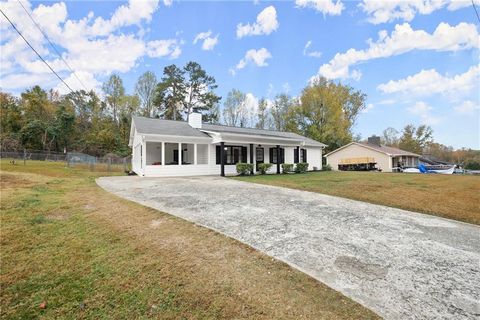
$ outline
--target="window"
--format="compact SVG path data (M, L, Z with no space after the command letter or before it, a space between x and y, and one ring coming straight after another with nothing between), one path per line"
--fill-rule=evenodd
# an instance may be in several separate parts
M227 165L234 165L240 162L242 162L246 163L247 161L247 147L237 146L227 146L226 144L224 153L225 151L224 158L225 156L224 164ZM216 146L216 164L221 164L221 146Z
M307 149L301 149L301 162L308 162L307 159Z
M269 149L270 161L270 163L276 164L277 162L277 148L275 147ZM280 148L280 163L284 163L284 158L285 160L284 153L284 148Z
M299 149L295 148L294 151L294 163L299 163Z

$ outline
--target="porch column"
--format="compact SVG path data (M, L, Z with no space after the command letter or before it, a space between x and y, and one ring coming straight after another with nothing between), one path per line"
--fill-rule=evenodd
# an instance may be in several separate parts
M194 147L194 165L197 165L197 145L195 142Z
M225 164L225 149L224 151L225 146L224 142L221 142L220 144L221 150L220 154L221 160L221 176L223 177L225 176L225 172L224 168Z
M161 145L161 164L164 165L165 165L165 142L162 142Z
M276 148L276 158L277 170L277 174L280 174L280 145L277 145Z
M253 153L254 151L253 144L250 144L250 164L252 164L252 168L251 173L253 175L255 171L255 166L253 166Z
M182 165L182 154L183 152L182 147L182 143L178 143L178 165Z
M143 137L142 142L142 152L141 157L143 173L145 172L146 164L146 153L147 155L146 148L146 144L145 137Z

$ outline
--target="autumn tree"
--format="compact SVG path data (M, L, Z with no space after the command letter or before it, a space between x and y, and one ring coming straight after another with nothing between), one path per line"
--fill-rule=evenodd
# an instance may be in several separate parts
M354 90L352 87L329 81L324 78L320 78L303 90L298 104L294 104L288 113L287 124L287 129L294 131L316 140L324 143L328 145L327 151L333 150L348 143L352 140L352 129L361 111L365 106L366 95L360 91Z
M8 93L0 92L0 146L2 150L17 150L21 148L20 131L22 128L24 123L21 111L19 104L18 99Z
M110 109L112 113L113 121L118 125L118 111L122 97L125 95L125 90L122 79L118 75L112 74L109 78L102 86L102 89L105 95L106 103Z
M420 125L418 128L411 124L405 126L402 132L402 135L399 140L399 148L404 150L419 154L422 154L428 145L433 142L433 131L430 126L424 125Z

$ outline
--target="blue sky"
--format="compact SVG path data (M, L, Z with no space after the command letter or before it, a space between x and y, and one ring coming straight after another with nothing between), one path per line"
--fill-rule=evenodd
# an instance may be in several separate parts
M160 79L163 68L172 63L182 66L190 60L198 61L207 72L215 77L219 86L217 93L224 97L232 87L248 93L252 109L261 97L271 99L279 92L297 96L313 77L321 76L350 85L368 94L366 112L359 117L355 131L364 137L381 133L388 126L399 130L408 123L431 125L436 141L456 147L480 148L479 46L478 21L470 1L422 0L383 2L379 1L305 0L274 2L252 1L139 1L123 2L109 1L29 2L21 0L27 10L41 26L86 87L99 90L101 84L113 71L122 77L128 92L133 93L135 81L145 70L153 71ZM66 88L48 70L14 32L2 16L0 20L1 36L0 87L16 94L35 84L65 92ZM18 3L14 1L1 2L1 8L56 71L76 90L83 86L58 57Z

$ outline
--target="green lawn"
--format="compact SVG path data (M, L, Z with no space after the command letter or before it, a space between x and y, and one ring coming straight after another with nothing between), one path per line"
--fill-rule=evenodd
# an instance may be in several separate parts
M94 179L107 173L74 168L65 168L63 164L29 161L26 166L10 164L2 160L0 173L1 191L1 263L0 274L1 296L1 319L65 318L114 319L159 318L164 319L300 319L378 319L374 313L319 282L232 239L161 212L115 197L96 186ZM39 308L44 301L47 308Z
M233 177L233 179L315 192L358 200L430 214L475 224L480 224L480 176L406 174L362 172L332 172L311 172L304 174L261 175L255 176Z

